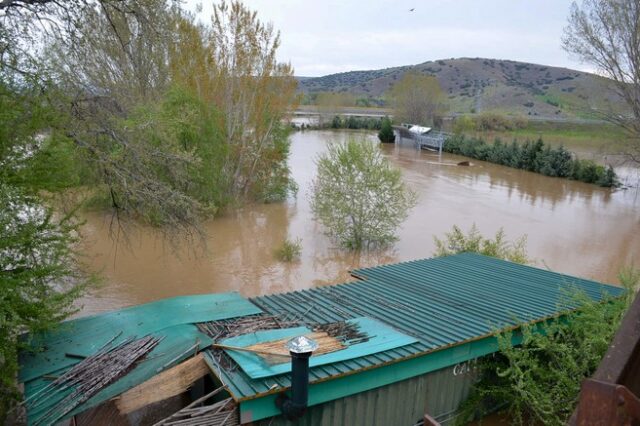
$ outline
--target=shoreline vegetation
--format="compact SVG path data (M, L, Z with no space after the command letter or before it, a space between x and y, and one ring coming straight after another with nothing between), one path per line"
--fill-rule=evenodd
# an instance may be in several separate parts
M514 138L511 143L503 142L502 138L496 136L491 143L487 142L483 136L471 136L464 133L458 133L448 138L443 147L444 152L463 156L509 167L529 171L551 177L558 177L593 184L607 188L616 188L620 186L620 181L611 165L603 165L591 159L578 158L575 153L560 145L544 142L542 137L534 138L527 137L523 143ZM319 130L340 129L363 130L380 130L384 121L387 117L378 118L335 115L331 120L322 120L316 125L291 126L297 130ZM526 129L526 123L518 123L513 129ZM494 127L487 127L485 131L495 131ZM510 130L509 126L505 128L501 130Z
M474 159L538 173L547 176L564 178L594 184L603 187L616 187L620 186L618 178L612 166L603 166L592 160L578 158L563 146L552 147L539 138L535 141L527 140L523 143L513 140L510 144L503 142L500 138L496 138L493 143L488 143L482 138L469 137L461 134L453 136L447 139L443 147L444 152L461 155Z

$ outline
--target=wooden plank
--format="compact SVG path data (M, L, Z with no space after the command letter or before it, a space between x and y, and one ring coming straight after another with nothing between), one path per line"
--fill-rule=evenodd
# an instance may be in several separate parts
M279 340L255 344L245 348L258 353L270 364L278 364L283 363L282 356L290 356L286 344L289 338ZM346 346L342 344L339 340L334 337L329 336L326 332L312 332L304 335L308 338L315 340L319 347L313 353L314 356L333 352L344 349Z
M186 391L197 380L210 372L201 352L200 354L185 361L178 365L155 376L143 383L129 390L116 399L116 404L121 413L127 414L155 402L161 401L180 394Z

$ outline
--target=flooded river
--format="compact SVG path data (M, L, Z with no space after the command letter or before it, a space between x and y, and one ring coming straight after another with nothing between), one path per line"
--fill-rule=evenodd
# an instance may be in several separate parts
M195 248L184 247L176 252L151 231L143 229L130 233L128 244L115 244L109 233L110 216L90 214L85 227L85 250L90 267L104 276L104 284L83 300L83 315L178 295L236 290L247 296L301 289L350 280L348 270L373 265L431 257L435 248L433 236L441 237L456 224L467 230L474 222L483 234L492 235L502 226L511 240L524 234L528 236L528 250L536 265L560 272L617 284L617 270L628 264L640 265L640 191L636 188L614 192L591 185L548 177L487 163L476 162L470 167L456 166L463 157L414 150L413 146L383 146L384 152L393 163L402 169L405 180L420 199L399 231L399 240L393 247L383 251L355 254L335 248L331 240L324 236L322 227L312 219L309 206L309 188L315 172L314 158L325 150L327 142L353 136L374 138L372 134L324 131L309 131L293 133L290 164L293 176L300 188L297 197L281 204L251 205L207 223L207 253ZM286 239L302 239L302 254L300 260L289 264L277 261L272 251Z

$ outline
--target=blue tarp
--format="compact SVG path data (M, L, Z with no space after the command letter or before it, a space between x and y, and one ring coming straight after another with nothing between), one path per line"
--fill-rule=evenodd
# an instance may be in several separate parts
M366 317L360 317L346 321L358 326L360 332L366 333L369 337L369 341L349 345L344 349L333 352L310 357L310 367L319 366L352 359L415 343L417 339L399 332L383 323L374 319ZM235 360L246 374L253 379L262 378L291 372L290 362L272 365L266 362L262 357L257 354L241 351L225 350ZM221 340L222 344L241 347L247 347L259 343L268 342L312 333L307 327L298 327L294 328L261 331Z

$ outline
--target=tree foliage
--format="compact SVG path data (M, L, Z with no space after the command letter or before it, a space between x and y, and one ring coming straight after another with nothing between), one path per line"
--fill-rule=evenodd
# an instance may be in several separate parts
M0 183L0 234L0 419L4 418L12 401L16 397L15 378L18 369L17 352L28 348L27 342L20 339L20 334L26 332L35 333L48 329L74 311L73 302L89 282L77 267L77 256L72 248L77 239L77 223L72 215L66 215L60 218L56 217L51 208L42 205L38 197L26 194L13 187Z
M50 205L58 202L59 195L79 184L80 175L76 165L77 153L73 144L63 135L53 132L44 138L43 133L57 117L55 110L51 109L41 91L30 86L15 87L5 80L0 85L0 422L17 396L15 380L18 368L17 353L26 346L20 335L26 332L38 332L51 327L73 311L73 301L90 282L92 278L79 272L77 253L73 249L78 237L78 223L72 211L66 214L62 208L55 215Z
M380 130L378 133L378 137L381 142L386 143L391 143L395 142L395 135L393 131L391 120L387 117L383 117Z
M640 162L640 52L639 46L640 22L640 3L634 0L583 0L581 4L573 3L568 23L562 40L564 49L575 55L584 62L596 67L601 74L613 80L614 87L617 93L629 108L630 114L621 114L611 111L599 111L604 118L626 130L629 136L624 153L636 163Z
M578 402L581 382L595 372L620 324L621 320L634 297L640 280L640 271L628 269L620 273L620 282L628 290L625 297L595 303L588 295L575 290L566 292L562 301L564 309L574 309L562 318L557 317L539 325L521 324L523 339L520 345L514 346L512 342L513 332L509 331L497 336L500 353L493 358L485 358L479 365L480 381L475 385L469 398L462 407L462 414L458 420L458 424L466 424L474 418L498 407L506 407L514 424L566 425Z
M477 253L521 264L526 264L530 262L526 249L526 236L521 237L515 241L511 242L506 240L504 230L500 229L493 238L486 238L482 236L474 224L466 234L457 226L454 225L452 231L445 234L445 239L434 238L436 245L436 251L435 255L439 257L468 252L473 253Z
M24 341L17 337L22 333L43 331L73 312L72 302L91 280L79 273L79 259L73 248L79 237L75 201L88 193L96 204L113 211L120 224L146 222L169 234L183 237L201 230L200 221L228 205L252 200L273 201L284 199L294 187L287 164L289 145L286 129L280 123L296 99L292 67L275 60L280 37L239 2L216 4L211 24L203 25L173 0L92 0L50 1L10 0L0 2L0 213L0 407L0 420L15 393L16 354Z
M436 77L424 75L414 72L408 72L390 89L390 97L392 100L394 111L394 117L396 121L420 125L434 125L438 124L439 118L445 111L445 102L443 93L440 85Z
M313 183L311 205L315 217L326 227L328 234L335 238L340 245L352 249L359 249L372 246L389 244L395 240L395 230L406 217L410 208L414 206L416 201L415 195L403 182L400 170L394 168L384 156L377 146L366 140L349 140L348 142L330 144L327 153L317 159L317 175Z
M70 5L45 1L17 16L30 23L49 19L62 25L46 25L38 38L30 32L37 45L47 46L47 52L32 60L39 85L48 82L47 99L59 116L49 128L73 141L86 172L85 182L98 199L109 199L108 206L122 223L143 220L172 235L188 235L199 229L200 220L228 205L256 200L272 202L285 198L296 186L289 178L287 129L280 123L297 100L292 68L275 60L280 38L270 25L263 25L255 14L238 2L216 4L210 26L199 24L194 16L180 9L179 4L166 0L124 1L78 1Z

